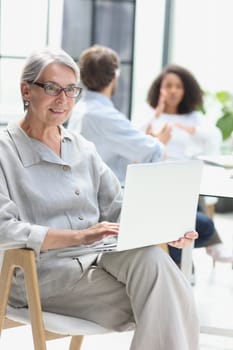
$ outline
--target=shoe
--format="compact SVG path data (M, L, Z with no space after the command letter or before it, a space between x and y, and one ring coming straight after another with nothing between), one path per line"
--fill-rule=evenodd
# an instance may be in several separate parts
M213 260L213 266L215 266L215 262L232 263L233 263L233 254L232 249L227 248L221 243L217 244L216 244L206 247L206 250L207 254L211 256Z

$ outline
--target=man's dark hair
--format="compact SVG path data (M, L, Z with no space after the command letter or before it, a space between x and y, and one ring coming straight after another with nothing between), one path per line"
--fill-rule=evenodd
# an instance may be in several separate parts
M116 74L116 71L119 67L120 61L118 56L116 52L110 48L103 46L99 45L95 45L85 50L84 50L80 57L79 61L80 73L81 79L84 85L90 90L97 91L99 92L109 85L110 82L112 81Z
M178 107L178 114L184 114L189 113L193 111L199 107L202 103L203 92L199 84L191 72L184 68L180 66L176 65L170 65L165 67L161 74L153 81L147 95L147 101L153 108L157 107L160 94L161 84L165 76L170 73L176 74L181 80L183 84L184 88L184 94L183 98Z

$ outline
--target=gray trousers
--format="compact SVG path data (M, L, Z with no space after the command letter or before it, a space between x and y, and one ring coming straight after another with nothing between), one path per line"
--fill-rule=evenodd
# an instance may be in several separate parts
M105 327L118 331L124 331L134 324L135 328L130 350L198 350L199 326L196 310L191 288L183 275L170 258L161 248L154 246L124 252L104 253L91 265L81 259L77 261L78 272L81 265L82 275L78 282L71 285L62 287L47 298L42 298L42 306L44 310L80 317L97 323Z

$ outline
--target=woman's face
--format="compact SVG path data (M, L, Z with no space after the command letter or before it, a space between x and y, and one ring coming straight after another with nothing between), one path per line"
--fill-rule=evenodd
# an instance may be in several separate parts
M56 126L64 123L70 115L73 108L75 102L75 98L71 98L66 96L64 90L57 96L51 96L45 93L43 88L34 84L22 83L22 93L25 99L29 101L29 107L27 115L33 121L39 122L46 126ZM56 63L50 63L44 70L41 75L37 80L37 82L42 83L51 82L55 83L64 88L70 86L76 86L77 84L76 78L74 73L72 69L64 65ZM23 93L26 92L26 95Z
M165 99L165 104L167 107L174 108L178 109L177 108L182 100L184 95L184 88L183 83L179 76L173 73L169 73L167 74L166 74L162 81L161 86L161 92L163 95Z

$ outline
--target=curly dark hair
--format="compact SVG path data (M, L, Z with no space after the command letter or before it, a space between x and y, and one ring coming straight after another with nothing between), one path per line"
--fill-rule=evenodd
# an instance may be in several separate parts
M119 57L115 51L108 47L103 46L99 45L93 45L93 46L83 51L80 57L79 62L80 73L81 79L83 83L89 90L98 91L98 92L107 87L114 77L115 77L116 71L119 67L120 63Z
M154 109L158 104L160 94L161 84L164 78L167 74L172 73L176 74L181 80L183 84L184 88L184 94L183 98L178 107L178 114L184 114L189 113L193 111L199 107L202 103L203 96L203 92L199 84L191 72L184 68L180 66L176 65L170 65L165 67L161 74L157 77L155 79L152 83L149 89L147 97L147 101Z

